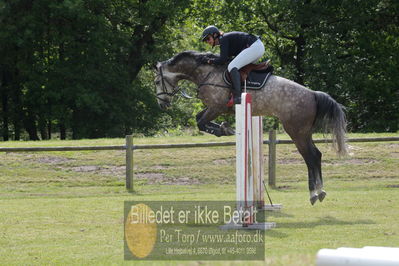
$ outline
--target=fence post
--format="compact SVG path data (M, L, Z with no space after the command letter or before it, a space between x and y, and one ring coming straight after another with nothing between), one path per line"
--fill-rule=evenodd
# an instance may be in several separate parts
M274 187L272 188L276 187L276 131L277 130L273 129L269 131L269 151L268 170L268 182L269 186Z
M129 190L133 190L133 136L131 135L126 135L126 189Z

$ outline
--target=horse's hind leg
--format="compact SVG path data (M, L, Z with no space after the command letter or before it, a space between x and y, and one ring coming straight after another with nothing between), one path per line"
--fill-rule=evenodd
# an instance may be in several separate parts
M313 156L315 157L314 159L316 162L316 181L315 179L316 185L316 189L318 196L319 201L322 202L324 199L326 195L326 193L323 189L323 182L321 166L321 162L322 154L318 148L317 148L312 140L311 142L312 144L315 155Z
M313 172L314 170L315 184L315 193L321 203L324 199L326 195L326 193L323 189L323 183L321 166L321 162L322 154L319 150L315 145L313 141L314 140L310 140L311 144L311 147L312 161L315 162Z
M312 205L318 200L323 201L327 193L323 190L323 185L321 169L321 159L322 155L321 153L314 144L311 135L304 137L293 135L295 136L291 136L297 146L298 150L304 159L306 163L308 170L308 184L310 195L310 201Z

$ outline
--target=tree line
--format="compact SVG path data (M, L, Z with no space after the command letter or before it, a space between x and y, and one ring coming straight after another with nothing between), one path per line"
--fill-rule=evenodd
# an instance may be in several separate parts
M276 74L289 78L312 89L326 91L346 107L351 131L397 131L399 123L399 14L399 3L394 0L373 1L369 0L250 0L101 0L3 0L0 4L0 127L2 140L29 138L33 140L50 139L56 132L61 139L75 138L121 137L126 134L139 133L150 135L169 128L194 126L193 113L201 107L199 102L178 102L169 112L161 112L155 102L152 66L155 62L164 60L183 50L208 50L198 39L202 29L208 25L216 25L225 32L235 30L260 35L266 46L266 58L272 59Z

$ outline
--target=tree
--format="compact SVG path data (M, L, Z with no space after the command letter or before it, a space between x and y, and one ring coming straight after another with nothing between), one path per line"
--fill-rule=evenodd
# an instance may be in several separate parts
M301 0L297 1L285 0L281 1L271 0L238 1L229 0L225 1L195 1L196 8L193 12L193 18L200 17L199 23L203 25L214 24L225 30L241 30L261 35L266 47L266 54L271 57L277 73L316 90L326 91L347 107L350 129L357 131L397 131L399 123L398 60L399 45L398 1L388 0L374 1L370 0L360 1L341 0L337 1Z
M185 0L171 0L167 1L153 0L117 1L74 0L70 1L31 0L3 1L0 7L0 18L2 26L0 30L0 54L3 59L1 66L2 128L4 139L8 139L12 123L15 140L21 137L21 127L25 127L30 139L39 139L38 131L42 139L50 138L53 126L59 127L61 138L66 138L67 131L71 129L73 138L92 137L117 136L144 128L148 121L140 120L139 112L147 112L153 114L145 119L156 121L159 114L154 107L155 99L137 86L137 77L142 67L151 62L161 53L170 51L168 39L158 38L169 34L171 25L178 21L189 1Z
M204 50L205 46L197 39L204 27L214 24L226 32L234 30L245 31L261 36L266 48L265 58L271 58L277 74L294 80L312 89L326 91L346 106L351 129L357 131L397 131L399 122L398 63L399 43L399 2L392 0L333 0L282 0L224 1L198 0L71 0L67 1L39 0L6 0L0 2L0 117L1 138L5 140L23 138L27 135L31 139L49 139L57 131L63 140L70 133L73 138L87 138L120 136L134 132L150 134L164 127L174 126L178 123L183 126L192 126L192 113L200 107L198 102L179 104L166 113L161 113L157 106L154 95L153 74L150 66L157 61L166 60L176 53L188 49Z

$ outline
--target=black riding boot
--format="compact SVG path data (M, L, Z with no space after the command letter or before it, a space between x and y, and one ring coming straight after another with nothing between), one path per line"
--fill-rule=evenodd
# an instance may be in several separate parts
M232 83L233 91L232 89L234 100L234 104L241 104L241 81L240 74L237 68L233 68L230 72L231 79Z

